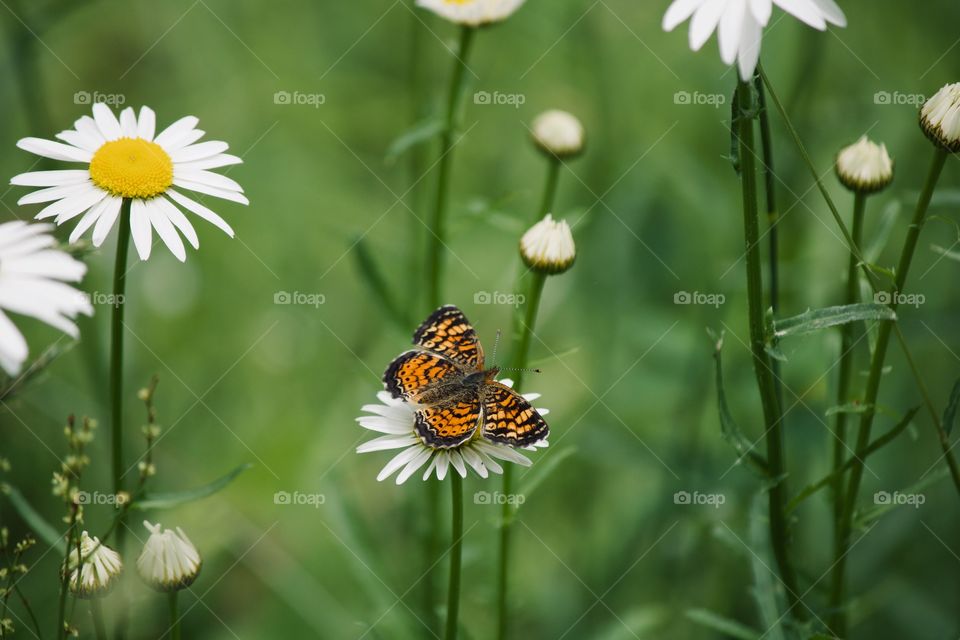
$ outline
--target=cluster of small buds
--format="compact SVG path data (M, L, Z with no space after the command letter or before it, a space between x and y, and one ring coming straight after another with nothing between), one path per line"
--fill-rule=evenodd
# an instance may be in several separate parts
M138 398L146 405L147 423L141 429L146 442L146 450L145 459L138 463L138 470L141 483L157 474L156 466L153 461L152 452L152 447L161 434L161 428L156 423L156 410L153 400L159 379L155 375L147 386L138 391Z
M138 469L141 477L146 478L153 477L156 473L156 468L155 464L144 461L140 461L138 464Z

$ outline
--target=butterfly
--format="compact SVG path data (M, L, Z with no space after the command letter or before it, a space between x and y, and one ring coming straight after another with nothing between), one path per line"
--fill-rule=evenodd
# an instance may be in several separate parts
M515 447L529 446L546 438L550 430L542 417L521 395L495 379L500 367L485 368L484 352L472 325L457 307L448 304L434 311L414 333L413 343L418 348L402 353L389 364L383 377L386 390L394 397L420 406L415 414L415 432L428 447L446 449L458 447L478 435L489 441Z

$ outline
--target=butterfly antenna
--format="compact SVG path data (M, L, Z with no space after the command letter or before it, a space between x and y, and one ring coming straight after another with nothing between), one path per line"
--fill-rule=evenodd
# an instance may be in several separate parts
M502 330L498 329L496 333L495 341L494 343L493 352L491 360L495 363L497 362L496 358L498 347L502 334Z
M501 368L499 371L504 372L512 371L517 372L538 373L542 373L542 370L539 368Z

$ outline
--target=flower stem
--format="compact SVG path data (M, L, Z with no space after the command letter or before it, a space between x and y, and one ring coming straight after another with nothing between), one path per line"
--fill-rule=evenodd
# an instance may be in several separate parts
M516 328L515 334L517 342L514 350L512 366L515 370L514 389L520 392L529 352L530 339L534 328L547 275L534 271L525 307L526 312L520 326ZM510 547L514 506L509 499L505 499L501 509L498 573L497 577L498 639L503 640L507 637L508 627L508 587ZM504 465L502 495L508 497L513 494L513 465Z
M740 84L737 94L739 102L738 124L747 272L748 306L751 352L764 416L765 435L770 476L774 484L769 489L769 521L771 544L789 607L788 612L800 618L805 617L803 611L796 607L799 603L796 575L789 558L789 530L784 508L787 493L782 426L782 409L779 401L771 359L765 348L765 330L757 196L756 156L753 125L750 84L745 82Z
M168 595L168 600L170 616L170 634L171 640L180 640L181 636L178 597L178 590L173 590Z
M452 510L450 564L445 640L455 640L457 636L460 596L463 524L463 495L462 478L455 470L451 470Z
M97 640L106 640L107 636L106 627L104 621L104 617L102 608L102 604L99 597L95 597L91 599L91 614Z
M833 468L837 476L833 486L834 512L834 562L840 559L845 550L843 527L844 502L844 475L841 471L846 463L846 431L848 414L840 410L837 414L834 432L833 451ZM857 249L850 252L849 259L844 304L854 304L859 301L859 260L857 256L862 242L863 220L867 195L859 192L855 194L853 216L852 237ZM854 368L855 323L848 323L841 328L841 345L836 405L841 406L850 401L850 389ZM829 628L835 628L839 622L839 610L842 603L842 580L838 582L840 575L835 572L832 577L833 581L831 588L832 620Z
M785 108L779 99L767 76L763 73L762 69L757 69L770 96L819 190L846 242L850 251L856 254L866 278L874 292L879 292L880 288L877 284L871 266L858 251L852 237L839 212L823 183L819 172L813 163L802 142L796 129L793 125ZM933 402L899 325L895 323L893 329L903 353L908 362L912 374L932 422L937 431L943 454L950 471L956 489L960 494L960 468L952 451L948 436L940 418L939 413Z
M561 165L560 160L555 156L551 156L548 160L548 171L538 216L535 222L543 218L546 214L551 213L554 206Z
M833 604L836 609L836 626L831 630L840 637L846 637L846 617L842 609L845 593L845 572L855 509L864 467L863 456L869 442L889 341L896 321L885 321L880 326L871 364L864 400L865 410L860 419L854 464L851 469L845 497L842 525L840 530L843 553L835 560L833 581ZM893 288L889 291L889 307L895 312L899 305L899 297L906 284L908 274L930 202L948 155L946 151L937 147L926 181L920 195L899 260Z
M442 293L443 250L445 245L445 232L444 225L449 193L449 188L457 115L460 106L463 80L475 29L464 25L461 30L459 47L456 56L450 83L441 143L436 196L429 227L430 234L428 250L428 260L426 269L427 279L428 299L431 309L438 307L441 303Z
M123 489L123 353L125 293L127 262L130 239L130 219L131 199L124 199L121 206L113 284L114 303L111 319L110 390L112 453L112 473L114 494L119 494ZM119 607L120 612L116 622L115 637L120 640L124 637L127 616L125 602ZM116 541L118 553L123 554L126 528L122 520L116 530ZM120 599L126 601L121 591Z

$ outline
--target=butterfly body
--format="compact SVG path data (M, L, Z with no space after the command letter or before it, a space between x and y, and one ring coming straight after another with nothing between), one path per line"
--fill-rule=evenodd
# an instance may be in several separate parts
M500 371L499 367L485 368L483 351L474 329L461 311L453 306L444 306L435 311L414 333L414 343L418 348L400 354L388 367L383 378L386 389L395 397L419 405L416 415L415 431L425 444L435 448L454 448L476 437L483 437L490 441L517 447L528 446L546 438L549 430L544 420L523 397L494 379Z

